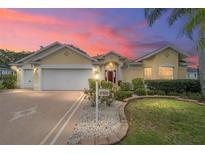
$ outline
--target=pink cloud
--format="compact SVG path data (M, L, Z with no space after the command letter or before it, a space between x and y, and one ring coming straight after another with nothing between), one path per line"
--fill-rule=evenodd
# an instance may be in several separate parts
M36 50L42 45L46 45L52 42L57 41L64 43L72 44L82 49L87 51L92 56L110 51L111 50L118 52L128 57L132 57L137 54L134 52L137 48L139 49L146 48L136 44L130 44L130 40L142 38L141 34L134 32L132 28L128 27L122 28L118 28L112 27L108 25L101 25L96 23L95 18L99 18L100 15L94 16L90 14L92 20L88 22L82 20L64 19L57 18L57 17L42 15L31 14L7 9L0 9L0 23L0 31L1 35L5 38L0 40L0 47L15 50Z
M196 68L198 67L198 56L196 55L192 55L194 56L190 56L186 59L189 63L190 61L189 67Z

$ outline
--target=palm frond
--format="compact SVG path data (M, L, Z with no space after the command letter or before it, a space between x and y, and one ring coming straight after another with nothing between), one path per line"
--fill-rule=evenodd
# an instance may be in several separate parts
M163 8L159 8L157 9L145 9L145 18L147 19L149 26L152 26L156 20L160 18L163 14L163 13L167 11L168 9Z
M200 26L198 33L198 39L196 45L197 50L200 51L205 49L205 22L203 22Z
M201 30L202 30L202 27L199 26L203 26L202 25L205 21L205 9L197 9L197 11L190 16L190 20L185 24L184 29L184 33L186 33L192 40L192 35L194 34L192 34L194 29L198 27L200 27Z
M193 12L193 9L189 8L181 8L179 9L178 7L177 9L173 9L168 19L168 23L170 26L174 24L176 21L182 17L189 15Z

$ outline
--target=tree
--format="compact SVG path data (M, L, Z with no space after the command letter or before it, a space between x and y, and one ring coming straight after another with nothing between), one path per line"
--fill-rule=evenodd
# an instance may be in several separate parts
M186 21L183 27L183 33L188 36L191 40L195 41L196 47L197 52L198 50L199 62L199 72L200 76L199 77L201 86L202 94L205 95L205 9L192 9L188 8L174 9L165 9L162 8L158 9L145 9L145 18L146 18L149 25L150 26L152 26L166 11L168 14L168 18L167 16L168 23L171 27L177 20L181 20L186 17ZM196 37L195 39L194 37L194 32L197 32Z
M16 61L26 56L27 56L33 52L29 52L21 51L23 52L18 52L7 50L0 49L0 65L4 65L3 66L9 67L9 63L15 62Z

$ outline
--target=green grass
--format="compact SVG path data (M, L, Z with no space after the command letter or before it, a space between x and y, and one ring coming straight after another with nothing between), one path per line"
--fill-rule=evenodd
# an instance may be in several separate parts
M140 100L134 101L128 104L126 108L126 113L129 123L129 129L128 134L123 140L120 144L136 144L143 145L152 144L156 145L163 144L205 144L205 106L202 106L192 103L168 99L144 99Z

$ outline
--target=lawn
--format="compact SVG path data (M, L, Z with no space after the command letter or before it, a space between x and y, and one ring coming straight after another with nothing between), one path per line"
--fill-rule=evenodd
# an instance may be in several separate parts
M126 108L126 113L129 123L129 129L128 134L123 140L120 144L136 144L143 145L152 144L156 145L163 144L205 144L205 106L202 106L192 103L168 99L143 99L135 101L129 103Z

